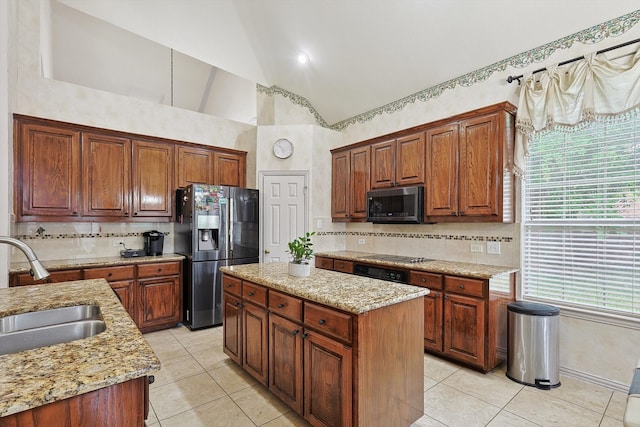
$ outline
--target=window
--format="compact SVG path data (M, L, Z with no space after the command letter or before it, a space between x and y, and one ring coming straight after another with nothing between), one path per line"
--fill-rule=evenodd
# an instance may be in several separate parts
M640 114L627 114L613 119L596 122L567 132L553 131L535 136L529 144L529 157L527 163L527 178L524 185L523 234L523 297L566 306L575 306L600 311L640 317L640 171Z

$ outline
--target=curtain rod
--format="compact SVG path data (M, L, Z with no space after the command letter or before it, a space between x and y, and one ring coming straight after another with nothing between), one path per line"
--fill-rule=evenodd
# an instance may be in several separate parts
M596 54L604 53L634 44L640 42L640 38L633 40L617 45L604 49L597 51ZM524 75L522 74L518 76L508 76L506 80L508 83L512 83L515 80L517 80L519 85L521 84L521 79ZM584 55L579 57L578 57L558 63L558 67L559 66L565 65L579 60L584 59ZM534 74L541 72L548 68L544 67L539 69L532 72Z

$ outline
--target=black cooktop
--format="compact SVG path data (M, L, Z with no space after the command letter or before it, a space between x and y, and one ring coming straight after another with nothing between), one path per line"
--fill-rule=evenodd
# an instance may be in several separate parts
M367 260L383 261L403 263L417 263L429 261L433 260L422 257L416 257L393 255L386 255L382 254L378 255L373 255L368 255L359 257L360 259Z

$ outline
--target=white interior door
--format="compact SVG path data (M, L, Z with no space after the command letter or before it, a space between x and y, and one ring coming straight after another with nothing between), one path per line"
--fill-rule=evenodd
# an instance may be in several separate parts
M306 194L306 174L302 172L298 174L274 175L263 174L261 193L263 196L262 223L263 263L289 261L288 243L306 232L307 205Z

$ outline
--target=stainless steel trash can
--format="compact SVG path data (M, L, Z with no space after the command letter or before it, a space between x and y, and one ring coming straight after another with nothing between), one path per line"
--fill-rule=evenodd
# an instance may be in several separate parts
M543 389L548 389L560 386L559 373L559 309L555 306L544 304L520 301L509 303L507 308L508 314L507 369L506 373L507 377L517 382Z

